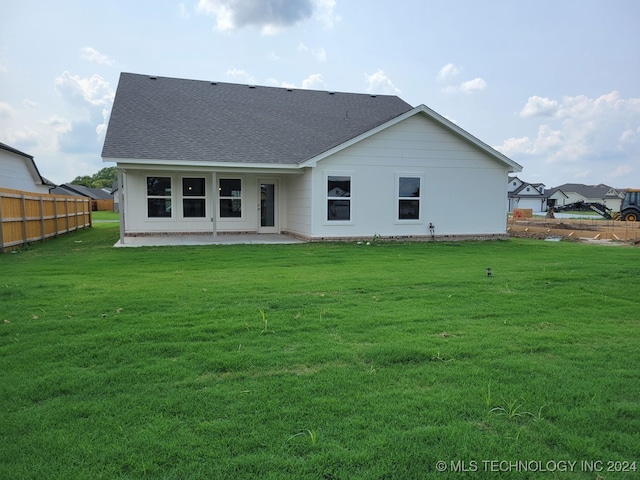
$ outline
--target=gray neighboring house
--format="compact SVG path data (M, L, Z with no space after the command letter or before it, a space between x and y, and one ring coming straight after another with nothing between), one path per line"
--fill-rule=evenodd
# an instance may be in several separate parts
M602 184L594 185L588 185L571 183L567 183L546 191L549 207L565 205L581 201L589 203L599 203L614 211L620 211L622 200L625 194L623 190L616 189L610 186Z
M90 198L92 201L92 210L99 210L98 201L112 200L113 198L111 193L102 189L86 187L81 185L69 184L62 184L51 190L51 193L61 195L82 196Z

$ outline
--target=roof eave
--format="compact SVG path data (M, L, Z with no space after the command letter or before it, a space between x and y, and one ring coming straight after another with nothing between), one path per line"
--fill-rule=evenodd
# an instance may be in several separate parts
M294 171L300 170L301 166L297 164L256 163L236 162L195 161L179 160L149 159L103 157L103 162L115 162L119 168L135 168L139 167L145 169L155 168L162 169L179 167L192 168L243 169L244 170L253 169L287 170Z

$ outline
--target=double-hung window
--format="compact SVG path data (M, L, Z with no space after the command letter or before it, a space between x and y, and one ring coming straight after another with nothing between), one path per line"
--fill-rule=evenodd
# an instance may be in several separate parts
M238 178L219 178L219 214L220 218L238 218L242 217L242 180Z
M147 214L149 218L166 218L172 216L172 200L171 177L147 177Z
M417 176L398 176L398 220L420 220L421 186L421 178Z
M351 221L351 176L345 176L329 175L327 178L327 221Z
M206 203L205 178L188 178L186 177L182 179L182 189L183 217L188 218L204 218L206 215Z

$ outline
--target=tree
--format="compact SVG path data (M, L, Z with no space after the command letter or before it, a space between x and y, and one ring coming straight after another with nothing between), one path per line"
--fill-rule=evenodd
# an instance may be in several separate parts
M92 176L85 175L76 177L71 183L74 184L92 188L111 188L113 184L117 179L117 167L105 167Z

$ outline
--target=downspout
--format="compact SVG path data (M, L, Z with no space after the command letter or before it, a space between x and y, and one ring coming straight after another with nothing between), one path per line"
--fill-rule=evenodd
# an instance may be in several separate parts
M216 224L217 212L218 197L217 178L215 170L212 174L212 214L211 218L212 226L212 235L214 239L217 237L217 226Z
M119 206L120 228L120 244L123 245L125 244L125 212L126 208L125 203L125 196L124 192L125 186L125 181L124 183L125 175L123 169L119 168L117 169L118 177L118 184Z

